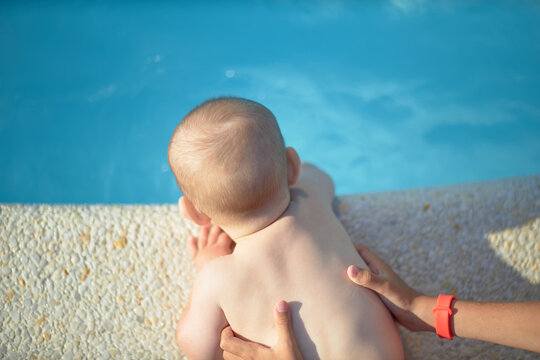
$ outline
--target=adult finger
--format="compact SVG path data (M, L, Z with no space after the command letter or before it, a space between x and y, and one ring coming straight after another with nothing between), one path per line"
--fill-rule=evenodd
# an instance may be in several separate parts
M384 295L385 290L387 281L379 276L370 271L364 269L360 269L354 265L350 265L347 270L347 272L349 279L357 284L375 291L380 294Z
M376 274L381 274L388 265L374 253L366 247L358 244L354 244L355 247L359 254L364 260L368 266L371 271Z
M291 319L288 302L281 300L276 304L275 313L275 323L278 336L278 342L291 342L291 339L294 339L294 334L293 332Z
M244 341L235 337L232 328L228 326L222 330L221 337L220 346L223 351L237 356L241 356L241 358L252 358L257 351L260 345L255 343Z

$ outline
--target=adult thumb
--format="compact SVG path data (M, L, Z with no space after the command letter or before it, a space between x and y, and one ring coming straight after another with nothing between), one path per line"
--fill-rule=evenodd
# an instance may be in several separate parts
M350 280L357 284L370 289L378 293L382 294L384 280L377 275L370 271L365 269L361 269L353 265L350 265L347 270L348 275Z
M288 341L292 338L294 338L291 319L288 302L281 300L276 304L275 315L275 324L278 336L278 342Z

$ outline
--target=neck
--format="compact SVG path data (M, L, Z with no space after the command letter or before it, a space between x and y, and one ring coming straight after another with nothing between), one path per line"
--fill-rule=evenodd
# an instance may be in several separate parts
M287 191L287 196L283 197L262 209L250 215L249 219L238 223L236 226L222 226L226 233L237 243L242 241L251 235L267 227L277 220L288 208L290 201L290 195Z

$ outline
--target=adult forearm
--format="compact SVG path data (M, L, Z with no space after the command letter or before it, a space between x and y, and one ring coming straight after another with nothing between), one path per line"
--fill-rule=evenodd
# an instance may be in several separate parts
M452 306L453 314L450 318L450 332L458 337L477 339L514 347L540 352L540 301L504 303L484 303L454 300ZM432 311L437 302L437 298L424 295L411 288L394 272L392 268L368 249L359 245L354 245L371 270L369 271L350 265L347 272L350 279L357 284L370 289L378 293L384 303L399 323L411 331L428 331L435 332L435 317Z
M461 337L477 339L538 352L540 352L540 302L487 303L473 302L456 300L454 304L454 314L450 320L454 335Z
M451 333L458 337L476 339L537 352L540 352L540 302L487 303L455 300L452 307L454 313L450 318ZM423 296L418 299L418 303L413 311L418 317L426 323L426 327L419 331L435 331L434 317L432 310L436 303L436 297Z

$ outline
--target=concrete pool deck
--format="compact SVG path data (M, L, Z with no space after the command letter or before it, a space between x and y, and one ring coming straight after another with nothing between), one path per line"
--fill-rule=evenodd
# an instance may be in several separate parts
M174 343L174 329L182 308L187 301L195 272L185 246L188 233L197 229L180 218L175 205L17 205L1 204L0 212L0 358L72 359L95 358L155 358L174 359L182 356ZM335 209L354 242L367 245L389 263L411 286L427 294L450 293L461 299L481 301L507 301L540 300L540 175L498 181L402 191L346 196L336 198ZM440 340L433 334L416 334L400 328L408 359L476 359L538 359L538 354L483 342L456 338L453 342Z

